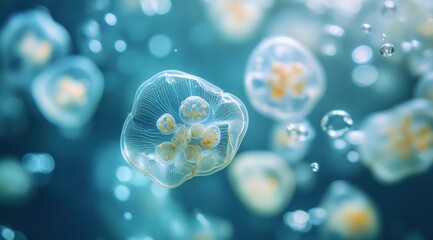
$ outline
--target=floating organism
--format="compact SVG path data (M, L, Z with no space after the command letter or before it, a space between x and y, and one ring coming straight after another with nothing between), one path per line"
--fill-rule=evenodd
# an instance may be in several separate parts
M90 60L84 57L78 56L74 56L60 60L42 71L34 80L32 87L32 93L36 104L45 118L49 121L61 128L68 129L75 129L83 127L91 118L101 98L104 87L103 77L97 66Z
M432 72L425 74L419 81L416 87L415 94L415 96L419 98L424 98L433 101L433 72Z
M396 182L404 178L427 170L433 162L433 102L422 99L414 99L398 106L390 110L373 114L364 121L362 128L366 140L361 143L358 147L361 161L372 170L373 173L380 181L389 183Z
M245 75L245 84L247 95L251 103L256 110L266 116L279 121L300 120L304 118L312 109L322 96L325 90L326 81L322 67L318 61L311 52L295 40L287 37L272 37L264 40L256 47L250 56L247 65Z
M343 181L337 181L332 183L321 204L321 206L326 212L326 216L325 220L321 226L321 232L320 239L330 239L334 240L345 239L361 239L365 240L376 239L380 231L380 221L378 213L374 205L368 197L362 192L348 183Z
M7 71L18 72L22 71L28 73L38 70L57 59L66 55L69 51L70 39L69 35L63 27L52 19L47 10L43 9L36 9L19 13L12 16L6 24L2 32L0 49Z
M273 0L212 0L208 1L205 1L209 18L223 36L229 40L237 41L241 41L246 39L254 34L258 27L260 25L268 10L273 4Z
M209 175L224 168L229 164L236 153L248 127L248 113L242 102L235 96L225 92L201 78L185 73L173 70L160 72L142 84L137 91L132 111L126 119L121 136L121 148L125 160L141 172L148 176L155 182L165 187L177 187L187 180L195 176Z
M270 136L270 148L290 163L294 163L300 161L307 153L315 137L315 133L314 129L308 121L305 120L298 123L292 124L287 124L278 123L274 126ZM294 125L295 129L301 130L299 131L292 131L288 132L287 129L290 125ZM305 136L305 131L308 130L307 136Z
M0 160L0 202L5 203L18 203L23 201L29 196L32 191L33 185L33 179L30 173L22 166L18 160L11 158L4 158Z
M261 215L269 216L278 214L288 205L293 195L295 188L295 182L293 173L288 164L278 155L274 153L265 151L253 151L239 154L229 168L229 176L233 187L237 195L245 206L252 212Z

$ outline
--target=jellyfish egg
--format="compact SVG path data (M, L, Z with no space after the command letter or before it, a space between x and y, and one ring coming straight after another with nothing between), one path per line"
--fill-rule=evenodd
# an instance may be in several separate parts
M245 75L245 84L247 95L251 103L256 110L266 116L278 121L297 120L303 119L313 108L322 96L325 90L326 81L323 70L319 62L310 51L295 40L287 37L272 37L264 40L256 47L250 56L247 65Z
M155 182L162 186L170 188L177 187L187 180L195 176L209 175L224 168L229 164L236 153L248 127L248 115L245 107L239 99L228 93L224 93L221 89L198 77L178 71L164 71L155 75L141 85L136 94L132 112L127 118L124 124L121 136L121 150L126 161Z
M278 155L271 152L261 151L253 152L240 153L235 159L233 164L229 168L229 176L235 192L245 206L252 212L259 215L269 216L278 214L288 205L293 195L295 188L294 176L292 171L286 162Z
M91 118L101 98L104 86L103 77L101 73L95 64L87 58L79 56L73 56L58 61L43 70L34 80L32 87L32 94L37 106L45 118L62 129L75 129L83 127Z
M43 9L36 9L19 13L12 16L6 24L1 35L0 47L7 70L12 71L31 71L42 68L55 59L65 56L69 52L70 37L65 28L52 19L47 10Z
M322 226L321 239L366 239L364 240L374 239L378 236L380 229L380 222L378 213L374 205L366 195L348 183L343 181L337 181L332 183L322 202L321 206L326 212L326 217Z
M358 145L361 162L369 167L378 180L387 183L393 183L412 175L421 173L429 168L433 161L433 102L423 99L414 99L400 105L390 110L373 114L366 119L363 124L361 129L365 137L369 141L364 141Z

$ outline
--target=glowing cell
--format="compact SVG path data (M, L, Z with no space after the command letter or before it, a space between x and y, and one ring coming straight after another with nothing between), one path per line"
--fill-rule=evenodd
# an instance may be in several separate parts
M35 78L32 87L32 94L37 106L46 119L61 128L68 129L75 129L83 127L91 118L101 98L104 86L103 77L96 65L88 59L80 56L75 56L62 59L46 68Z
M255 49L250 56L248 62L245 74L245 84L247 95L254 108L259 112L266 116L279 121L296 120L303 119L312 109L322 96L324 92L326 83L324 73L320 64L311 52L295 40L287 37L272 37L262 41Z
M332 183L321 204L321 206L326 212L326 218L323 224L320 239L363 239L367 240L374 239L377 237L380 230L380 221L378 213L374 205L368 197L362 192L348 183L343 181L337 181Z
M19 13L11 17L2 31L0 48L7 70L15 72L22 71L33 71L45 66L54 60L66 55L69 50L70 38L66 30L52 19L47 10L43 9L37 9Z
M157 74L142 84L137 91L132 112L125 121L121 137L121 150L126 161L155 182L165 187L177 187L187 180L195 176L208 175L220 170L229 164L236 153L248 127L248 115L245 107L239 99L198 77L178 71L165 71Z
M398 106L390 110L373 114L364 121L362 128L366 141L364 141L358 146L361 161L370 168L373 173L380 181L389 183L396 182L408 176L420 173L428 169L431 165L433 161L433 102L422 99L414 99Z
M273 0L211 0L206 2L209 17L211 21L217 29L226 39L234 41L241 41L247 39L253 35L265 16L269 8L273 6Z
M294 177L292 171L286 162L281 157L276 154L271 152L261 151L255 151L239 154L236 158L233 163L229 168L229 176L233 187L237 195L246 207L252 212L261 215L275 215L279 213L285 208L292 198L295 188Z
M416 97L421 98L429 99L429 100L433 101L433 72L431 72L426 74L419 80L415 92Z
M0 160L0 202L5 203L17 203L22 201L26 199L30 194L33 187L33 179L30 173L15 159L4 158Z
M305 120L297 123L298 126L302 126L306 129L308 129L308 135L305 140L302 141L297 138L292 138L290 133L287 132L287 124L277 123L273 128L270 137L270 148L290 163L294 163L302 160L310 148L311 144L315 137L315 133L314 129L308 121L309 120Z

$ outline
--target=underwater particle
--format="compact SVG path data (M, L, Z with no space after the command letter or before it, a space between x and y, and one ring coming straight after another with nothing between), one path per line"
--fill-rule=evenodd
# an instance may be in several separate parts
M126 51L127 47L127 45L125 41L121 40L117 40L114 44L114 47L117 52L121 53L125 51Z
M347 157L348 161L354 163L354 162L358 162L359 158L359 153L355 151L350 151L347 153Z
M37 174L49 174L53 171L55 167L55 163L54 160L51 155L50 155L46 153L29 153L23 156L23 164L26 169L32 173Z
M12 16L8 21L1 32L0 45L0 52L7 71L26 73L32 73L43 68L55 60L65 56L69 52L70 38L65 28L53 20L47 10L41 9L36 9L18 13Z
M320 239L362 239L369 240L376 239L380 231L380 219L376 207L366 195L362 192L347 182L343 181L336 181L331 184L320 205L320 207L326 211L326 218L321 227L322 231L321 232Z
M318 172L320 167L318 163L314 162L310 164L311 170L314 172Z
M272 152L262 151L251 151L242 153L238 155L229 168L229 177L231 184L234 189L236 194L243 204L252 212L259 215L268 216L272 216L280 213L289 203L292 198L295 188L294 175L288 164L278 155Z
M272 130L271 135L270 133L269 147L283 158L290 163L294 163L302 160L307 153L310 148L311 144L314 139L316 134L314 129L308 120L303 120L303 121L295 123L296 126L302 126L306 129L308 129L308 135L302 134L306 132L303 130L301 136L302 142L297 135L293 136L287 132L287 128L288 124L276 123Z
M8 158L0 159L0 202L5 203L9 203L13 204L21 202L25 200L30 194L33 187L33 179L29 172L20 164L18 160Z
M128 187L124 185L119 185L114 188L114 194L116 198L120 201L127 201L129 199L130 195L130 191Z
M158 34L151 37L148 44L149 50L152 55L156 57L161 58L166 56L171 52L172 46L172 41L167 36L162 34Z
M354 84L360 87L366 87L370 86L376 82L379 76L379 74L375 66L373 65L366 64L364 65L359 65L354 68L352 72L352 79Z
M255 109L260 113L268 117L278 121L299 120L304 118L313 108L322 96L325 90L326 81L322 66L311 52L297 41L291 38L285 37L270 37L259 43L250 55L246 68L245 75L245 86L248 98Z
M395 1L391 0L386 0L383 5L381 10L382 16L389 17L394 15L397 11L397 5Z
M315 225L321 225L324 221L326 218L327 213L325 209L318 207L314 208L313 208L308 211L309 219L308 219L310 224Z
M103 76L96 65L90 59L80 56L74 56L62 59L46 68L35 78L32 87L32 94L35 102L42 114L47 120L61 128L68 129L76 129L81 128L89 122L101 98L104 86Z
M371 60L373 56L373 52L371 48L369 46L363 45L361 45L357 47L352 51L352 58L355 63L359 64L363 64L367 63Z
M284 215L283 220L285 224L295 231L303 232L307 232L311 229L311 225L309 221L309 214L306 212L301 210L297 210L293 212L289 212Z
M393 44L389 43L386 43L382 45L380 49L380 54L384 57L389 57L393 55L394 53L394 48Z
M293 123L288 123L286 127L286 131L288 135L289 138L295 141L305 141L308 139L309 135L309 130L305 124Z
M132 219L132 214L129 212L125 212L124 215L124 219L129 221L130 220Z
M0 234L3 239L8 240L14 240L15 238L15 233L12 229L5 227L1 230Z
M417 84L415 90L415 96L418 98L422 98L427 99L433 102L433 71L422 76L418 83Z
M109 25L112 26L116 25L117 21L117 19L116 15L115 15L112 13L106 13L104 17L105 22Z
M366 141L362 141L358 146L358 150L361 162L368 167L379 181L386 183L394 183L413 175L419 174L427 170L433 162L433 102L425 99L414 99L399 105L389 110L372 114L365 119L362 125L361 130L364 134Z
M367 34L371 32L372 30L372 28L370 24L365 23L361 25L361 29L363 33Z
M335 110L328 112L321 120L321 127L323 131L333 138L342 136L350 130L353 124L353 121L350 115L346 112L342 110Z
M164 187L173 188L178 186L195 176L209 175L224 168L229 164L236 153L248 127L248 113L243 103L235 96L225 92L201 78L179 71L170 70L158 73L142 84L137 91L132 111L125 121L121 136L121 150L125 160L156 183Z

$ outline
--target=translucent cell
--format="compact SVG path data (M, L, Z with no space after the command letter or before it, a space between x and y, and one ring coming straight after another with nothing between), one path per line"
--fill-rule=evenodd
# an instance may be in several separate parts
M368 197L362 192L348 183L343 181L337 181L332 183L321 203L321 207L326 211L326 216L325 220L321 226L320 239L330 239L334 240L345 239L360 239L365 240L376 239L380 231L380 221L378 213L374 205Z
M252 151L239 154L229 168L229 177L236 194L245 206L252 212L259 215L269 216L279 214L288 204L292 198L295 188L294 175L288 164L278 155L274 153L265 151Z
M287 125L282 123L277 123L273 128L270 135L270 148L290 163L294 163L302 160L307 153L310 148L311 144L315 137L315 131L308 120L305 120L295 124L299 126L304 126L305 129L308 129L308 135L304 141L301 141L297 138L292 138L291 135L287 131Z
M419 98L424 98L433 101L433 72L432 72L425 74L419 81L416 87L415 94L415 96Z
M253 35L264 18L268 9L273 5L274 0L211 0L209 1L205 1L209 18L218 30L226 39L234 41L241 41L247 39Z
M264 40L256 47L250 56L247 65L245 75L245 84L247 95L251 103L256 110L266 116L279 121L296 120L303 119L313 108L322 96L325 90L326 81L322 67L318 61L311 52L295 40L287 37L272 37Z
M54 60L66 55L69 50L70 38L66 30L52 19L47 10L43 9L36 9L19 13L12 16L6 24L1 35L1 43L0 47L2 56L4 60L7 70L12 71L32 71L45 66Z
M248 127L248 116L245 106L238 98L228 93L224 93L221 89L198 77L178 71L164 71L155 75L141 85L136 94L132 112L125 121L121 137L121 148L125 160L154 181L164 187L177 187L187 180L195 176L209 175L222 169L229 164L236 153Z
M5 203L17 203L22 201L26 199L30 194L33 187L33 179L30 173L22 166L18 160L11 158L4 158L0 160L0 202Z
M364 133L365 139L358 147L361 161L370 168L373 173L380 181L389 183L396 182L408 176L420 173L428 169L433 161L433 102L422 99L415 99L404 103L390 110L373 114L366 119L363 124L361 129Z
M70 129L75 129L83 127L91 118L101 98L104 86L103 76L96 65L90 60L84 57L78 56L74 56L59 60L42 71L34 80L32 87L32 94L38 108L46 119L61 128Z

